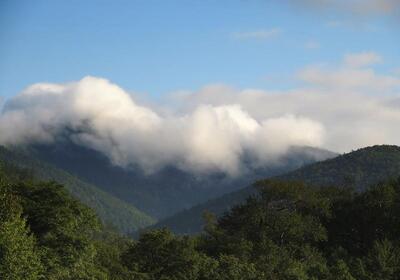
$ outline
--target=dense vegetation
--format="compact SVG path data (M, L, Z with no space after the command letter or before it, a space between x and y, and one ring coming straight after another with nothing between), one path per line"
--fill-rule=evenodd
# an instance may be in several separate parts
M45 181L56 181L64 185L72 195L87 205L94 209L104 223L114 226L121 232L127 233L132 232L149 225L155 222L155 220L137 209L133 206L101 190L97 187L87 183L66 172L55 167L47 163L40 161L21 150L11 150L0 146L0 163L11 163L32 173L31 175L38 179Z
M318 162L308 166L300 168L287 174L277 177L287 180L300 180L310 184L323 186L336 185L349 185L359 190L363 190L368 186L373 185L388 178L397 178L400 174L400 147L388 145L379 145L360 149L356 151L336 157L336 158Z
M247 171L235 179L220 173L216 173L205 176L196 176L189 172L185 172L172 166L167 166L151 174L146 173L135 165L124 168L112 165L106 156L94 150L74 144L66 137L51 144L32 145L25 150L38 158L72 174L77 177L100 188L104 191L136 207L143 212L157 219L164 218L184 209L246 186L259 179L282 174L295 169L307 163L332 157L336 154L323 150L301 147L291 149L286 156L277 165L259 168L252 167L250 161Z
M362 190L369 186L390 178L397 178L400 174L400 147L394 146L383 145L365 148L327 160L311 164L277 177L279 180L295 180L304 182L311 185L320 186L351 186L358 190ZM167 227L176 233L185 234L191 234L198 233L202 230L204 223L202 216L205 211L209 211L218 215L218 216L229 210L235 205L242 203L251 195L255 194L256 189L252 186L230 193L180 212L159 222L152 228L160 228Z
M103 279L192 280L301 279L397 279L400 272L400 179L376 185L361 193L349 187L336 187L318 188L297 182L261 181L257 183L258 195L248 198L246 202L234 207L217 221L211 213L206 215L207 225L203 234L196 236L176 236L166 229L144 232L137 241L129 240L104 230L92 210L73 198L58 183L45 183L33 181L29 173L2 163L0 167L0 279L14 280L55 279Z

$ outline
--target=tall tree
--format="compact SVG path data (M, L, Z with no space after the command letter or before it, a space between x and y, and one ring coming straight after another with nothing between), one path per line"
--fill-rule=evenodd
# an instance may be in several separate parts
M21 217L22 213L22 209L17 200L9 191L7 185L0 185L0 279L7 280L32 280L41 279L43 275L43 267L40 259L41 255L37 247L36 241L34 237L29 231L25 219Z

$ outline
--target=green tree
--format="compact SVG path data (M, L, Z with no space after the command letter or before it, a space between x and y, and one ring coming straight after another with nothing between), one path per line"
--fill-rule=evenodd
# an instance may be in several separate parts
M107 279L112 280L126 280L137 279L135 277L135 273L133 273L123 264L121 256L123 252L124 252L132 245L133 241L126 237L121 236L118 234L107 229L103 229L101 233L97 235L95 239L96 255L95 259L96 265L101 271L107 275Z
M216 226L210 227L202 241L202 248L207 254L217 257L224 254L235 256L243 262L254 263L257 270L263 272L267 278L276 279L307 279L311 277L321 277L327 274L326 260L319 250L319 245L327 240L327 233L322 221L328 219L330 215L330 202L318 189L309 187L301 183L291 182L280 182L267 180L259 182L258 187L260 192L258 196L249 198L245 204L234 207L231 211L219 219Z
M368 256L364 258L364 275L362 275L362 278L367 279L379 279L392 280L398 279L400 272L400 252L399 248L394 245L391 241L386 239L381 241L375 241L374 245Z
M344 260L339 259L336 262L331 268L330 272L330 276L329 279L334 280L356 280L351 273L350 269Z
M207 280L217 279L218 280L252 280L265 279L263 273L257 270L254 264L247 263L234 256L226 255L221 255L218 259L218 263L217 267L212 270L208 270L213 272L208 276Z
M143 233L137 242L131 246L123 257L126 264L131 270L149 275L153 279L196 279L198 271L197 265L200 261L200 257L195 248L195 240L188 237L175 237L169 230L162 229Z
M23 213L31 230L36 237L39 245L43 252L42 261L46 269L45 274L47 279L93 279L93 274L99 279L105 278L96 267L95 262L96 251L93 240L93 234L99 230L99 223L93 211L76 200L69 195L62 186L55 183L37 183L31 184L21 182L13 186L13 193L20 198L21 204L23 209Z
M11 195L6 185L2 185L0 188L0 279L9 280L32 280L41 279L43 271L43 267L40 258L40 254L36 244L36 240L30 233L26 224L26 220L21 217L22 210L15 197Z

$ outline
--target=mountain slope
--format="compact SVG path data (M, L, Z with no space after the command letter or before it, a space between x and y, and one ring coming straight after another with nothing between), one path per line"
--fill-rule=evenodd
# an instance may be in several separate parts
M288 180L301 180L307 183L324 186L331 185L349 185L354 186L357 190L362 190L369 186L388 179L396 177L400 174L400 147L388 145L380 145L365 148L328 160L309 165L279 177Z
M119 231L127 233L134 231L149 225L155 222L153 218L143 213L134 207L100 190L95 186L82 181L68 173L49 164L36 159L20 149L8 149L0 146L0 162L5 162L9 164L13 164L21 168L25 168L32 171L35 178L46 181L53 180L63 184L71 193L75 197L95 210L105 224L110 224L116 227Z
M319 159L325 159L336 155L327 151L310 148L293 148L278 162L268 167L256 168L248 168L244 174L236 178L231 178L221 173L199 176L178 169L172 166L168 166L152 174L146 174L140 169L134 166L124 168L112 165L107 157L97 151L74 144L67 138L50 145L32 145L28 148L30 152L42 160L50 163L66 171L83 180L99 187L104 191L134 206L153 217L164 218L197 204L241 188L258 179L279 175Z
M400 147L394 146L383 145L365 148L327 160L308 165L283 175L275 177L284 180L299 180L314 185L322 186L335 185L351 185L360 190L384 180L400 176ZM240 190L230 193L178 213L166 219L162 220L152 227L157 228L167 227L177 233L196 233L202 230L203 224L202 214L207 211L220 215L229 210L233 206L244 202L246 198L255 193L255 187L251 186Z

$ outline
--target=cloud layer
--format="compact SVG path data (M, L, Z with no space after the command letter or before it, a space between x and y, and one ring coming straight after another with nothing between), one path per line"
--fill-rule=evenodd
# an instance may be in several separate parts
M135 164L150 172L166 165L174 165L184 170L199 172L219 171L234 175L241 170L243 158L250 156L259 164L267 164L275 161L292 146L309 146L322 147L341 152L349 151L359 147L377 144L400 144L400 131L398 127L400 120L400 76L377 74L372 65L382 60L377 54L367 52L345 56L342 63L336 67L320 66L309 66L299 71L297 78L303 82L303 86L292 90L277 92L252 89L237 90L225 85L215 85L207 86L198 91L175 94L163 108L140 105L126 91L105 79L93 77L86 77L79 81L63 84L40 83L31 86L7 102L0 117L0 144L21 144L33 142L54 142L58 135L68 129L71 139L78 144L91 147L105 154L116 164L123 166Z
M379 74L372 65L382 60L378 55L371 52L344 55L343 61L338 65L331 65L321 64L308 66L297 73L297 79L303 82L303 86L285 91L269 91L253 89L238 90L222 85L207 86L196 92L191 92L179 97L183 108L193 108L198 104L206 102L215 106L228 103L239 104L257 120L273 118L283 114L301 116L319 123L325 130L322 147L339 152L347 152L360 147L378 144L400 144L400 131L398 127L400 123L400 74Z
M91 147L104 153L116 164L124 166L131 164L136 164L150 172L164 165L173 164L183 169L197 172L220 171L233 175L238 173L244 153L251 155L261 163L275 160L292 145L301 145L318 146L322 144L324 130L321 124L306 118L286 114L271 118L256 120L237 103L216 105L198 104L191 112L184 114L160 115L150 108L138 105L126 91L104 79L92 77L86 77L79 81L66 84L34 84L7 103L0 119L0 144L12 144L36 142L51 142L67 128L72 132L71 137L76 143Z

